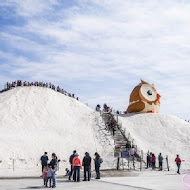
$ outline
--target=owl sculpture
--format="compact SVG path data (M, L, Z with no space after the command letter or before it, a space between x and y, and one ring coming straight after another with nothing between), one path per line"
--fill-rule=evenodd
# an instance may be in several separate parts
M157 92L154 86L142 80L141 79L141 83L136 86L133 90L130 96L129 105L125 113L138 113L136 112L143 113L159 113L160 107L160 97L161 97Z

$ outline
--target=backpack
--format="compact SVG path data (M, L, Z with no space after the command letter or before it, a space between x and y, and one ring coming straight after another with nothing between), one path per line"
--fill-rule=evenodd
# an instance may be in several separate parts
M103 159L101 157L100 159L100 164L104 163L103 162Z

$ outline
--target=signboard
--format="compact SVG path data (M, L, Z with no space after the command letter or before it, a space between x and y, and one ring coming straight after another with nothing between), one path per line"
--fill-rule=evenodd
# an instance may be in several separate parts
M121 158L129 158L130 156L129 152L125 151L123 152L121 152Z
M120 151L121 150L115 150L114 152L114 156L115 158L119 158L121 156Z
M114 156L116 158L120 158L121 156L121 154L120 150L121 146L119 145L115 145Z
M120 150L121 146L119 145L115 145L115 150Z

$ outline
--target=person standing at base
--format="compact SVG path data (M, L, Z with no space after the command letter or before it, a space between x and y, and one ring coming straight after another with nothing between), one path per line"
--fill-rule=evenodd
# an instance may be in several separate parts
M162 171L163 159L162 154L161 156L161 152L158 157L159 165L159 171Z
M72 167L73 160L74 156L75 158L75 153L78 151L74 150L72 155L70 156L69 160L71 167L70 176L69 174L69 179L70 181L73 174L73 165Z
M83 159L84 173L84 180L82 181L86 181L87 180L86 175L87 172L88 176L88 181L90 181L91 175L91 158L88 152L87 153L86 151L85 156Z
M147 170L150 166L150 156L148 152L147 155Z
M48 160L47 152L45 152L43 156L42 155L40 161L41 159L42 170L42 174L43 172L43 170L46 165L47 167L48 162L49 158Z
M48 179L47 175L48 171L48 166L44 166L43 172L42 175L43 180L44 184L43 187L47 187L47 183Z
M52 153L52 159L50 163L52 170L52 177L51 175L52 179L52 184L53 182L52 187L53 188L57 187L56 186L56 176L57 162L57 157L55 153Z
M76 151L75 156L73 159L72 165L73 167L74 173L73 174L73 178L75 182L78 181L76 182L80 182L80 169L82 169L82 166L81 161L79 157L79 155Z
M103 162L102 158L100 158L100 156L96 151L95 156L94 162L95 164L96 178L96 179L100 179L100 167L102 162Z
M154 170L155 169L156 159L155 155L153 153L152 156L152 170Z
M178 154L175 160L177 167L177 172L180 176L180 172L181 160Z

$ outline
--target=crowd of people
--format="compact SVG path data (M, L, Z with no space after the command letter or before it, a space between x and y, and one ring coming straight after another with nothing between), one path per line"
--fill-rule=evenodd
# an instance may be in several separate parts
M70 171L67 167L65 170L66 170L66 176L70 177L68 179L68 180L72 180L75 182L80 182L80 173L83 166L84 168L84 177L83 181L90 181L91 179L91 173L92 159L89 153L87 152L86 152L82 161L79 157L78 151L74 150L69 159L70 165L71 166ZM56 154L54 153L52 153L52 158L50 162L46 151L43 156L41 158L42 171L43 185L44 187L48 187L55 188L56 186L56 172L58 168L58 164L60 160L58 160ZM101 165L103 162L103 160L97 152L94 155L94 163L96 174L96 179L100 179L100 169Z
M74 96L76 95L74 94L69 93L62 88L58 86L57 87L53 84L51 82L47 83L35 81L36 82L30 82L24 81L24 82L21 80L16 80L18 81L14 81L10 83L8 81L5 85L5 88L4 89L0 91L1 93L16 87L29 86L34 86L47 88L51 88L51 89L63 94L70 97L75 98L78 100L79 100L79 98Z
M150 154L148 151L147 156L147 160L146 164L147 162L147 167L145 168L149 169L147 168L152 168L152 170L155 170L156 166L156 157L154 153L150 152ZM164 159L161 153L160 153L157 158L158 160L158 168L159 170L157 171L162 171L163 169L163 161ZM175 160L177 168L177 173L180 174L181 159L180 159L179 155L177 155Z

